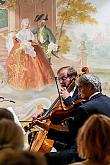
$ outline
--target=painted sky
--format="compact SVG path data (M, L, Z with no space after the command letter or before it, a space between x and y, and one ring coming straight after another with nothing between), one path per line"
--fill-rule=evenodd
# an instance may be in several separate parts
M94 15L91 15L97 20L98 24L87 24L73 25L75 24L71 25L72 27L73 30L74 28L74 33L78 34L76 33L80 34L79 35L86 32L87 35L92 39L96 34L102 32L100 33L105 33L109 31L110 29L110 1L108 0L103 0L105 1L101 0L102 1L98 0L89 0L89 3L90 1L93 5L94 6L96 7L97 11L98 12Z
M105 68L110 68L110 62L109 64L110 58L110 18L110 0L88 0L88 2L91 2L93 6L95 6L97 10L97 13L91 16L97 19L98 24L86 24L88 23L82 24L72 24L67 26L67 33L71 39L72 41L71 45L71 49L66 56L66 57L70 59L74 59L78 57L77 56L80 50L79 49L80 42L82 41L82 36L84 33L87 37L86 48L88 47L88 51L87 49L88 55L88 65L92 67L93 65L98 68L103 66ZM99 60L100 58L100 62L99 64ZM104 58L105 57L107 58Z

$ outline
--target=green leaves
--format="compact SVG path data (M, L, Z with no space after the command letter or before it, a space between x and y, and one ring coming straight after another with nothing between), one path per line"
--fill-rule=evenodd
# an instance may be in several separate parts
M96 23L98 22L94 19L96 18L92 18L91 14L95 14L96 12L96 8L90 3L88 3L83 0L57 0L57 5L58 23L60 24L64 23L65 24L70 24L74 22L77 23L75 22L82 23Z
M75 23L88 23L92 24L97 23L96 19L91 15L95 14L97 12L95 7L90 3L88 3L84 0L57 0L57 24L59 28L58 37L58 43L62 44L61 45L60 52L67 53L68 50L69 52L69 44L71 41L67 35L64 29L64 25L69 25Z
M3 28L8 26L8 11L5 9L0 9L0 28Z

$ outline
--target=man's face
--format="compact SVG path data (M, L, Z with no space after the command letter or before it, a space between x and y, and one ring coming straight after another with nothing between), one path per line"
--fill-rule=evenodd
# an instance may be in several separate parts
M39 20L38 23L39 28L40 27L44 27L46 25L46 21L44 20Z
M78 83L78 94L80 97L85 99L88 100L91 94L90 91L90 84L88 84Z
M71 78L67 75L68 71L67 69L62 69L58 74L58 80L61 86L62 87L66 87L70 84L71 80Z

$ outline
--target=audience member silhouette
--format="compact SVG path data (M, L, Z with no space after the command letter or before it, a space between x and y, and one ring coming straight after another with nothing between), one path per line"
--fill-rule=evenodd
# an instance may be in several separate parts
M0 122L0 152L4 150L4 149L11 148L15 150L20 150L18 149L22 150L24 146L24 140L23 133L20 127L14 122L9 119L1 119Z
M44 155L40 153L38 153L27 151L18 151L16 152L12 150L8 151L10 150L6 150L4 154L3 152L0 156L0 165L47 165L46 160Z
M77 148L79 156L83 159L87 159L85 161L74 163L70 165L106 165L110 164L110 145L109 141L110 137L110 118L104 115L97 115L95 114L91 116L80 129L78 133L77 140Z
M4 108L0 108L0 120L4 118L6 119L10 119L10 120L14 121L14 116L13 115L8 109Z

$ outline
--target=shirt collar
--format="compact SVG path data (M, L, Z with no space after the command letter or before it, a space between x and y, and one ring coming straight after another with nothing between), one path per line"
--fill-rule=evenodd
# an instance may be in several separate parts
M90 96L89 99L89 100L94 96L100 93L101 92L96 92Z
M73 90L70 92L70 93L71 98L76 89L76 85Z

